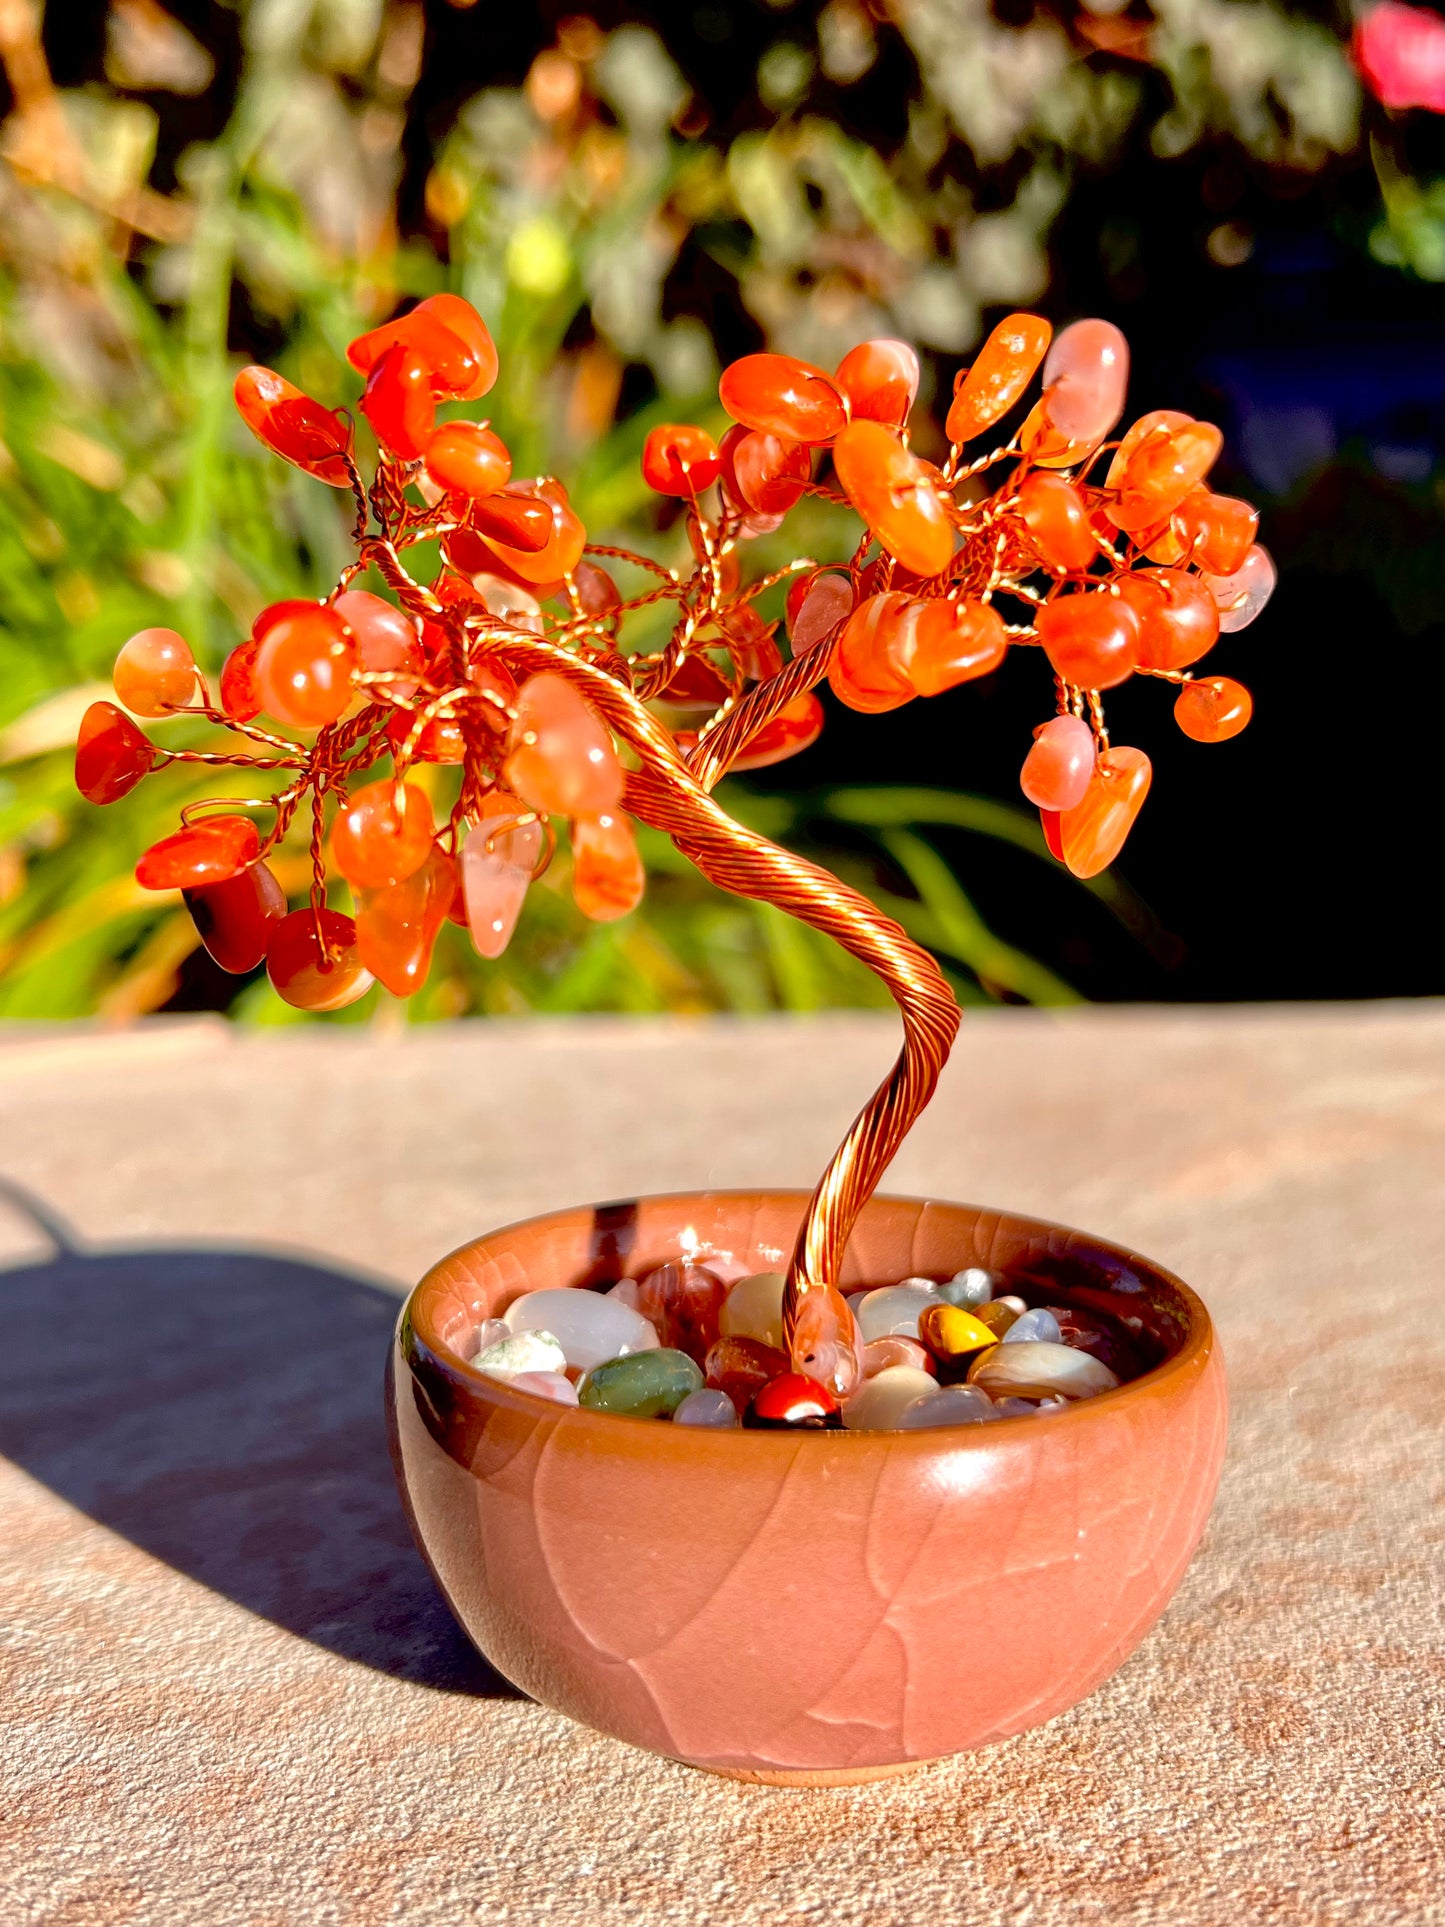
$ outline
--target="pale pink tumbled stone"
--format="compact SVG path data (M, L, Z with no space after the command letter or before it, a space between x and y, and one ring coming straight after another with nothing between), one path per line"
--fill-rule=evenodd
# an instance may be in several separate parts
M1277 574L1273 561L1262 545L1255 544L1249 550L1239 569L1229 576L1204 575L1203 579L1219 608L1219 626L1222 633L1237 632L1252 623L1268 601L1276 586Z
M470 932L477 951L483 958L496 959L503 954L516 926L542 848L543 832L539 821L518 825L504 818L483 818L472 827L461 850L460 873Z
M1038 808L1060 812L1073 808L1084 796L1095 765L1095 739L1088 725L1075 715L1057 715L1038 730L1021 770L1020 783L1024 796Z
M1051 425L1070 440L1090 447L1102 439L1122 415L1128 382L1129 356L1128 344L1120 329L1106 321L1092 317L1072 324L1055 337L1042 369L1044 414Z

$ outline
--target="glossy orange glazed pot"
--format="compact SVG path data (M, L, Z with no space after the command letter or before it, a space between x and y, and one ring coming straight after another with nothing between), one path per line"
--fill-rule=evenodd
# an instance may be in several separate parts
M462 1359L475 1327L528 1289L600 1288L684 1254L730 1278L785 1265L808 1199L804 1191L683 1193L551 1214L483 1236L435 1266L412 1292L398 1323L387 1390L397 1473L418 1543L458 1620L503 1675L540 1701L628 1742L697 1766L747 1779L826 1785L880 1777L1038 1725L1080 1700L1118 1667L1163 1611L1200 1539L1218 1481L1227 1428L1224 1368L1205 1306L1181 1281L1128 1251L1046 1223L969 1206L877 1197L865 1207L849 1246L843 1289L987 1265L1032 1300L1112 1312L1159 1363L1139 1379L1061 1412L944 1429L889 1433L714 1431L561 1406L476 1373Z

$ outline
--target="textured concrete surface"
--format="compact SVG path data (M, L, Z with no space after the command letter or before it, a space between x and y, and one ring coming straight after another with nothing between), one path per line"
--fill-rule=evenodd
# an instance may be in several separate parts
M430 1260L479 1229L551 1204L701 1183L808 1183L893 1047L889 1023L492 1026L380 1038L353 1031L237 1037L205 1022L104 1034L35 1030L0 1035L0 1175L28 1194L0 1226L0 1921L102 1927L121 1922L728 1923L1356 1923L1445 1921L1445 1008L1426 1005L1287 1012L999 1014L969 1019L937 1103L896 1165L890 1188L1007 1203L1133 1243L1193 1281L1219 1318L1235 1398L1231 1454L1213 1524L1175 1603L1141 1649L1094 1698L1044 1729L896 1783L823 1794L739 1787L630 1752L514 1696L455 1633L405 1537L386 1461L377 1378L397 1295Z

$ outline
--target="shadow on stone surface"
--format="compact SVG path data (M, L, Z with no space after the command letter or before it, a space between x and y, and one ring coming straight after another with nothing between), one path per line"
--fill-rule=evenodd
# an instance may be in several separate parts
M516 1693L469 1644L439 1595L411 1540L393 1478L383 1417L382 1375L399 1299L376 1286L295 1257L245 1249L155 1248L82 1249L39 1202L0 1179L0 1198L45 1231L59 1247L53 1259L0 1272L0 1452L99 1523L248 1610L349 1660L436 1689L498 1698Z

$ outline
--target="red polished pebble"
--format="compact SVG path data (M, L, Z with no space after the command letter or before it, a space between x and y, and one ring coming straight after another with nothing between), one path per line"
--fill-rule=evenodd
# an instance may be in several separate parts
M287 913L287 898L279 882L266 863L259 860L235 876L214 884L184 890L182 896L206 951L223 971L233 974L245 974L263 963L277 926Z
M764 1385L788 1371L788 1361L783 1352L756 1339L744 1337L720 1337L709 1349L704 1364L706 1382L710 1387L723 1390L741 1411Z
M703 1367L718 1338L719 1315L730 1286L714 1272L702 1266L679 1261L662 1265L638 1280L637 1308L654 1326L663 1347L682 1351Z
M1018 490L1017 505L1031 545L1046 566L1056 572L1068 574L1087 570L1099 552L1083 496L1072 482L1057 474L1035 472L1026 477Z
M743 1415L742 1424L750 1429L835 1429L841 1426L841 1414L836 1400L824 1385L801 1373L789 1372L773 1380L754 1395Z
M317 938L316 913L309 907L289 913L276 927L267 955L267 974L278 995L293 1007L316 1012L337 1011L355 1002L370 989L375 979L361 962L353 918L326 908L319 913L325 949Z
M500 495L473 506L471 523L486 535L486 545L498 563L543 600L563 587L565 577L581 560L586 541L586 529L570 505L565 488L552 478L543 478L526 490L514 489L505 492L516 498L528 494L551 521L540 548L525 548L518 543L488 532L483 519L501 500ZM538 525L528 520L528 541Z
M764 352L743 357L724 370L718 388L723 407L735 422L805 444L829 443L848 421L847 405L831 378L821 368L789 356Z
M956 538L951 516L951 499L941 482L938 470L906 449L894 432L874 420L850 422L838 435L832 453L838 479L853 508L872 529L879 542L896 560L926 579L943 571L953 556Z
M185 889L221 883L239 874L259 858L261 837L254 822L242 816L218 816L203 819L150 846L136 865L135 878L142 888L153 890Z
M1041 406L1046 420L1061 435L1081 447L1091 447L1106 435L1122 414L1128 378L1129 350L1121 330L1101 319L1085 319L1070 325L1055 339L1044 362L1042 377L1045 390Z
M812 458L809 449L800 442L774 434L737 426L728 430L718 448L721 473L731 496L740 505L764 515L780 515L795 506L812 474Z
M1035 739L1022 768L1020 782L1024 796L1044 813L1057 813L1072 808L1082 800L1095 762L1095 739L1087 724L1074 715L1059 715L1036 730Z
M261 643L253 635L240 643L227 657L219 679L219 704L226 715L240 723L252 722L261 712L262 704L256 681L256 665Z
M74 770L76 787L85 800L98 805L112 803L130 792L155 765L159 751L123 711L107 701L92 703L83 714L77 735Z
M546 814L602 816L613 813L621 803L623 772L609 733L586 701L561 675L548 671L531 678L521 691L509 737L509 753L505 767L507 786L531 808Z
M484 537L513 551L539 555L546 547L553 533L552 506L525 485L507 488L473 505L468 518L470 527Z
M846 402L851 419L873 419L894 427L904 426L917 396L921 372L918 357L912 346L895 339L877 339L860 344L846 354L835 372L834 384Z
M242 369L236 378L233 392L236 408L254 435L272 452L319 480L340 488L349 487L351 431L348 423L269 368L253 365Z
M1244 686L1228 677L1186 682L1181 689L1174 708L1175 720L1184 735L1202 743L1219 743L1238 735L1250 722L1253 706L1252 697Z
M682 424L664 424L653 429L646 438L641 461L644 480L656 492L685 499L702 492L717 480L720 470L719 450L711 435L694 426Z
M432 808L426 793L415 784L381 780L358 789L339 813L332 829L331 849L336 866L353 886L374 889L399 883L419 870L431 853L435 831Z
M1045 808L1040 810L1041 826L1048 851L1059 863L1064 863L1065 859L1062 837L1062 818L1060 812Z
M1085 688L1104 689L1126 680L1135 666L1140 634L1139 616L1129 603L1103 589L1060 597L1038 610L1036 622L1037 635L1057 673L1068 683Z
M408 998L425 983L437 937L449 914L456 892L457 879L452 857L439 845L433 843L420 867L402 880L372 888L360 887L355 891L357 952L362 965L394 995Z
M271 606L257 618L253 633L258 646L255 663L255 690L264 711L287 725L306 729L319 728L339 717L353 697L351 675L357 661L357 647L343 618L331 606L294 599Z
M1059 817L1059 832L1064 861L1074 875L1085 879L1101 872L1118 856L1151 786L1152 769L1149 758L1136 748L1116 747L1101 752L1082 801Z
M152 718L164 716L193 702L196 696L196 665L190 646L176 631L159 626L137 631L122 647L115 661L112 679L117 697L132 713Z
M491 496L507 484L512 472L511 456L502 439L486 426L458 420L436 428L425 444L423 463L428 477L441 489L477 499Z
M359 669L367 674L387 676L388 681L373 686L376 691L404 700L415 694L425 667L415 621L388 601L367 591L349 590L336 597L331 604L354 638Z
M901 592L891 591L869 597L859 605L844 627L828 675L829 686L846 706L865 713L881 713L904 705L917 694L908 672L913 646L913 626L921 605Z
M1021 398L1048 349L1052 334L1050 323L1036 316L1022 313L1010 315L994 328L970 369L958 377L946 422L946 432L951 443L960 444L992 426Z
M911 626L912 646L906 671L913 688L922 696L934 696L965 682L991 673L1003 663L1008 649L1008 637L1001 617L993 606L974 599L930 600L919 605Z
M611 922L631 912L641 900L645 889L645 872L630 822L619 810L592 816L578 816L572 825L573 871L573 895L579 909L592 921Z
M372 367L359 405L382 446L392 454L407 461L422 457L436 425L430 366L417 350L399 342L379 358Z
M387 723L386 734L394 754L415 762L457 765L464 762L466 753L466 737L461 725L452 717L436 716L423 722L418 731L416 718L408 711L398 711Z
M1140 569L1118 579L1118 595L1133 608L1140 622L1136 660L1141 667L1164 670L1179 670L1202 658L1216 643L1220 628L1219 610L1205 583L1199 577L1179 568Z
M368 374L381 358L397 344L410 346L427 365L435 398L476 399L487 393L496 380L499 364L496 350L483 318L462 297L445 293L429 297L408 313L355 339L347 348L348 359L359 372Z
M733 759L729 767L738 772L768 767L784 761L810 747L820 734L825 720L822 704L812 692L806 692L781 708L775 716L751 737L742 753Z

